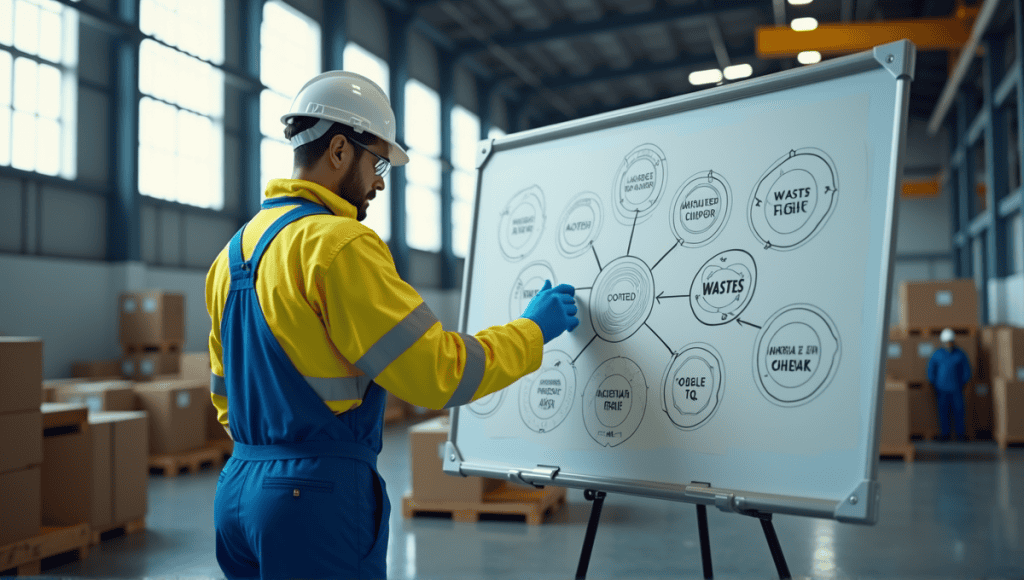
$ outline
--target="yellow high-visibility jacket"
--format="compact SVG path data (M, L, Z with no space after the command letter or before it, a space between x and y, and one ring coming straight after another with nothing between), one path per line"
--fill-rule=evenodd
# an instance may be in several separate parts
M373 230L356 221L357 208L325 188L309 181L279 179L268 182L266 198L293 197L309 200L327 207L334 215L313 215L286 226L265 251L256 276L256 290L267 324L295 366L330 409L339 414L360 406L362 393L371 380L398 397L415 405L435 409L462 405L502 389L541 366L544 336L536 322L522 318L471 335L446 331L415 290L399 277L388 247ZM211 396L222 425L228 425L220 328L230 282L227 246L211 265L206 282L206 303L212 322L209 344L212 365ZM243 257L248 260L264 230L294 205L262 210L245 227L242 241Z

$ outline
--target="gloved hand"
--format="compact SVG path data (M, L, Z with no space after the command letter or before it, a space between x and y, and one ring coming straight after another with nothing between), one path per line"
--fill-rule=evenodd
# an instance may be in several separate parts
M545 344L567 331L571 332L578 326L579 320L576 316L578 310L574 298L575 290L573 286L564 283L552 289L551 281L547 280L544 286L534 297L528 305L522 317L532 320L541 328Z

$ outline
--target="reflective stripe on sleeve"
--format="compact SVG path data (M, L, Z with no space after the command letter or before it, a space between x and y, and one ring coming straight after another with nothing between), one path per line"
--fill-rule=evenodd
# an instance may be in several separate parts
M227 397L227 392L225 378L212 373L211 372L210 389L212 394Z
M385 369L389 365L406 351L428 331L438 320L425 303L421 304L377 341L354 365L362 371L370 378L375 380Z
M339 377L321 378L304 376L305 380L323 401L333 401L362 400L371 382L370 378L365 376Z
M471 335L460 333L466 348L466 361L460 382L456 390L444 408L449 408L463 405L469 403L479 388L483 378L486 366L486 354L478 339Z

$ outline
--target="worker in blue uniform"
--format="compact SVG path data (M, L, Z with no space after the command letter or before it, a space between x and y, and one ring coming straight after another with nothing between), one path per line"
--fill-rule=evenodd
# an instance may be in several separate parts
M276 179L269 182L261 211L235 234L214 262L207 277L206 300L211 319L211 398L220 420L235 441L234 453L220 474L214 508L217 559L227 578L384 578L390 508L384 484L376 469L387 390L412 404L438 409L463 405L500 390L541 366L544 344L579 324L572 286L547 284L532 300L521 318L470 335L446 331L415 290L399 277L386 244L362 222L391 165L405 164L409 157L395 139L395 118L385 93L367 78L341 70L315 76L301 89L282 121L296 158L292 179Z
M956 346L954 330L948 328L943 330L939 338L944 346L933 353L928 363L928 380L935 388L940 427L940 441L949 441L951 433L950 414L954 418L957 437L962 440L966 439L964 394L962 389L971 379L972 371L969 361L963 350Z

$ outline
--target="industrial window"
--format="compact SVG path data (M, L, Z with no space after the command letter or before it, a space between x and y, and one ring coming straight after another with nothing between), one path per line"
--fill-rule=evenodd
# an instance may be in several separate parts
M406 96L405 134L409 150L410 161L406 171L408 184L406 191L407 239L409 247L423 251L436 252L441 250L441 201L440 197L441 173L440 99L437 92L416 80L409 80L405 87Z
M223 62L223 4L221 0L141 0L140 5L140 30L149 37L141 42L139 58L139 86L142 97L139 104L139 191L143 195L205 208L220 209L224 206L223 136L224 80L217 66Z
M478 117L466 109L457 105L452 110L452 239L453 252L457 257L467 256L470 239L477 172L475 166L477 146L480 133L480 122Z
M365 76L380 86L385 93L389 95L390 73L388 63L356 43L350 42L346 45L343 55L344 69ZM391 172L385 178L385 190L379 194L371 203L367 216L363 223L372 229L385 241L389 240L391 232Z
M264 188L269 180L277 178L290 178L293 170L293 150L284 137L281 117L287 113L292 100L307 81L321 72L321 27L313 20L283 2L270 0L264 6L261 34L260 75L261 81L267 88L260 94L260 126L263 137L261 144L261 182Z
M70 179L75 178L75 124L77 73L77 11L52 0L0 0L0 165Z

